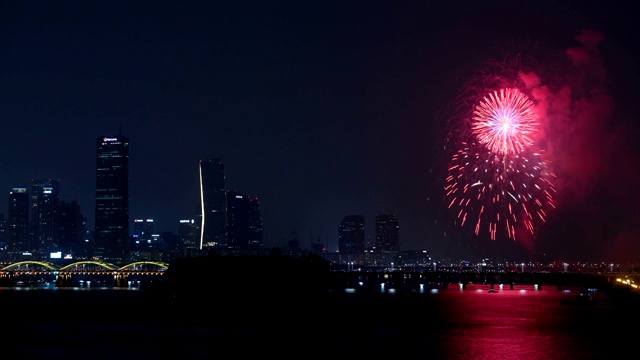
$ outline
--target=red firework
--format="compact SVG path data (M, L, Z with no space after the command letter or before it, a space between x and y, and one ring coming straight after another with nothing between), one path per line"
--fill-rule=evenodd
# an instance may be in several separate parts
M514 240L518 237L519 229L525 229L533 235L538 224L546 221L548 211L555 206L553 195L555 191L554 181L555 175L550 171L549 163L543 160L541 153L526 149L516 155L499 156L485 149L482 145L463 143L461 148L451 159L445 192L449 202L448 207L455 212L458 225L462 227L472 226L476 235L486 232L493 241L501 233Z
M534 104L526 95L514 88L504 88L487 95L477 104L473 112L471 130L480 143L484 145L493 152L500 155L517 154L533 144L532 136L537 131L538 123Z

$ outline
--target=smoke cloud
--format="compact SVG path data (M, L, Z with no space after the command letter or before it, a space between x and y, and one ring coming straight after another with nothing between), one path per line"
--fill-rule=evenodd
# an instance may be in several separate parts
M557 177L555 198L558 206L541 236L541 249L547 249L570 260L589 260L602 259L611 261L630 262L640 254L640 213L637 203L639 193L638 186L640 180L639 161L633 142L635 131L610 92L610 79L599 49L602 42L607 40L599 31L583 30L575 39L577 45L566 50L567 68L560 82L554 79L555 88L548 87L535 73L521 73L520 77L537 101L542 130L541 145Z

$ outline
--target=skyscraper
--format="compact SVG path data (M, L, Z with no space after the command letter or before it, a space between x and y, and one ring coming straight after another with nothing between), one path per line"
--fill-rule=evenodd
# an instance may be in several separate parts
M51 252L60 251L58 242L59 238L59 217L60 195L60 180L46 179L31 180L31 213L30 217L31 227L31 245L37 253L37 258L46 259Z
M183 251L182 256L194 256L198 254L200 239L199 223L198 223L193 219L184 219L179 221L178 231L178 235L182 244Z
M79 205L76 201L66 202L61 199L59 209L59 239L58 246L60 247L63 256L70 256L74 259L88 259L88 245L84 240L86 229L86 220L82 213Z
M346 215L339 224L338 241L340 260L341 263L347 263L354 262L361 265L364 259L365 241L365 219L363 215Z
M395 257L398 255L400 246L399 229L399 225L397 217L391 214L378 214L376 217L376 256L382 263L389 264L395 261Z
M108 262L120 263L128 260L129 240L129 141L127 137L120 134L116 136L102 136L97 138L96 177L95 227L94 236L94 257Z
M257 197L250 197L242 194L237 191L227 191L227 223L228 245L229 251L239 254L259 254L262 247L262 219L260 211L260 206Z
M8 228L7 235L8 248L11 260L22 260L22 253L32 251L29 234L30 233L29 224L29 195L27 189L22 187L12 189L9 195L9 203L7 224Z
M363 215L347 215L341 220L339 227L338 242L339 240L339 253L344 254L351 254L364 253L365 235L365 226L364 222L365 220Z
M200 160L199 165L201 205L201 213L202 217L200 242L199 247L201 249L211 250L215 248L226 251L227 243L227 199L224 169L224 165L221 159L212 159Z

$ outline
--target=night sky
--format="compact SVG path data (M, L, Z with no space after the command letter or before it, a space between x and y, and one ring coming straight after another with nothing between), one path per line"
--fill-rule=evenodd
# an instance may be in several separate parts
M165 1L4 1L0 3L0 112L2 127L0 159L0 189L7 197L12 187L29 186L31 179L61 179L61 199L78 202L92 230L94 217L96 137L121 133L130 139L130 218L154 218L156 231L177 232L178 220L194 218L198 212L198 160L217 157L224 161L228 188L260 199L264 225L264 243L266 247L283 246L296 235L303 248L318 240L336 252L339 221L348 214L364 214L367 240L373 241L375 214L396 213L400 225L401 249L428 249L434 257L523 256L524 252L540 260L640 261L640 225L637 91L639 58L636 27L640 20L633 1ZM460 102L475 76L499 76L490 62L526 67L539 104L544 111L544 142L558 178L556 199L558 206L536 236L525 244L508 240L491 241L466 234L447 220L442 188L448 160L443 151L444 138L455 131L455 104Z

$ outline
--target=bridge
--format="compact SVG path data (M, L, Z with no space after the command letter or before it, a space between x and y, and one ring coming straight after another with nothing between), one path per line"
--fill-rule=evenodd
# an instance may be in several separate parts
M158 279L168 269L169 263L153 261L139 261L120 266L107 262L95 260L79 261L64 265L57 264L46 261L27 260L0 266L0 285L13 285L17 283L26 281L30 283L37 282L50 283L55 282L57 287L73 286L75 284L84 284L88 282L101 283L118 287L128 287L131 281L147 281Z
M390 289L401 292L415 292L430 289L438 289L445 290L449 288L462 290L483 288L518 289L541 289L546 288L561 289L567 287L596 288L604 289L609 288L621 282L627 282L632 285L639 281L640 275L636 273L597 273L545 272L487 272L471 271L467 272L453 271L408 271L372 272L344 271L336 274L336 287L361 292L378 292Z

